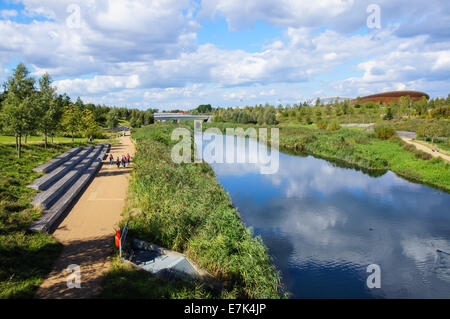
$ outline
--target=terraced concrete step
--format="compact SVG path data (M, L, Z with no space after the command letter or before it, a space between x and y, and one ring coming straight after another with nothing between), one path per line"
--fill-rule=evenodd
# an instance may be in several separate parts
M55 169L57 167L61 165L68 160L80 152L83 149L80 147L75 147L65 152L45 163L35 168L33 168L33 171L37 172L41 172L48 173Z
M98 158L102 161L106 158L108 153L109 153L110 148L110 144L104 144L104 147Z
M33 205L43 209L47 209L56 200L62 196L67 188L71 186L82 173L87 169L88 169L92 162L97 159L100 154L104 151L103 145L99 145L82 161L71 170L65 174L62 178L55 183L45 191L37 194L34 199L32 203Z
M32 184L27 186L31 188L37 190L45 190L49 187L75 166L83 160L94 148L93 145L85 148L75 156L71 159L64 163L60 166L56 168L50 173L46 174L35 180Z
M84 189L86 186L95 175L101 166L102 162L98 159L94 159L94 161L90 164L89 168L84 171L76 181L75 183L68 188L60 198L48 209L43 212L41 218L36 221L29 229L41 232L47 232L51 230L54 225L65 211L73 202Z

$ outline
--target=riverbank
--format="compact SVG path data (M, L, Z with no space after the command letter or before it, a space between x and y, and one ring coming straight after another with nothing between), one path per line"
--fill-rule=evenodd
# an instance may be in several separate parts
M109 298L280 298L280 276L272 264L266 248L259 237L253 237L251 230L246 228L228 195L218 182L210 166L206 163L194 164L175 164L171 158L171 148L178 141L171 141L171 131L180 126L169 124L156 124L136 130L133 134L137 144L137 149L127 202L123 220L129 220L129 238L135 237L183 253L217 279L225 283L225 288L220 292L208 290L202 282L189 283L180 281L172 282L165 282L130 267L117 260L106 277L103 296Z
M375 137L373 132L367 132L360 129L344 128L334 131L321 130L313 127L280 127L280 150L302 155L311 155L331 161L341 165L363 170L374 175L380 175L389 169L400 176L412 181L425 184L445 191L450 193L450 165L441 159L424 156L418 149L405 147L405 142L396 137L386 140L381 140ZM218 127L224 134L227 127L241 127L246 128L255 126L232 123L206 123L203 128Z

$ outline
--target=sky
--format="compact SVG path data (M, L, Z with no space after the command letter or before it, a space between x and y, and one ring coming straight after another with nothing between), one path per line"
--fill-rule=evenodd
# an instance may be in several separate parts
M261 104L292 104L330 96L354 97L394 90L416 90L426 92L432 97L446 97L450 92L450 1L446 0L258 0L82 0L0 0L0 83L5 82L19 62L24 62L36 78L47 72L52 76L59 93L67 93L74 100L79 96L87 103L166 110L175 109L190 109L200 104L210 104L216 107L239 106Z

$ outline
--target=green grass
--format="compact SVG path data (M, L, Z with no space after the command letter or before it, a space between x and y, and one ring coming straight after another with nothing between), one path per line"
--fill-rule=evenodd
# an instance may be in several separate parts
M403 148L404 142L396 138L386 141L381 141L375 139L366 145L359 145L356 147L358 152L365 154L368 157L375 157L383 158L388 164L388 168L392 171L403 177L413 181L422 183L439 188L450 193L450 165L443 160L437 158L426 160L417 158L413 152L407 151Z
M62 246L50 235L31 232L28 229L32 221L39 217L40 213L29 204L37 191L25 187L41 174L33 172L32 169L59 154L75 146L85 145L78 143L63 143L50 145L45 149L42 144L28 144L23 146L23 157L17 160L15 144L0 144L0 193L0 298L31 298L35 290L49 272L53 263L59 254Z
M22 145L33 144L44 144L43 137L41 136L29 136L27 140L27 144L24 143L24 138L22 138ZM14 136L10 136L0 135L0 144L15 144L15 138ZM72 138L70 137L54 137L54 144L63 144L72 143ZM74 138L74 143L86 143L87 139L85 138ZM111 139L95 139L94 142L98 143L102 143L107 142ZM51 142L51 138L48 138L48 145L52 144Z
M124 220L129 219L130 237L136 237L185 254L217 279L225 283L226 287L219 295L209 293L198 285L186 286L183 295L205 298L213 297L228 298L280 298L280 276L272 264L266 248L259 237L253 237L251 229L246 228L227 194L219 184L210 166L206 163L194 164L175 164L171 158L171 146L175 144L170 138L171 131L178 126L170 124L156 124L136 130L133 135L137 142L137 152L134 162L135 169L132 175ZM114 290L119 279L127 290L138 292L143 297L158 298L175 297L179 296L179 286L174 287L172 283L158 282L154 279L147 279L149 285L143 286L134 279L141 278L134 269L123 269L120 265L110 271L105 284L104 297L121 297L120 293ZM155 295L155 290L160 292Z

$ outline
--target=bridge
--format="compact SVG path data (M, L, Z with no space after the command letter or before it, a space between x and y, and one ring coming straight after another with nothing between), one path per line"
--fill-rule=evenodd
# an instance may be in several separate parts
M154 113L154 120L156 121L177 120L201 120L205 121L210 122L213 116L214 115L206 115L208 114L202 115L187 114L181 113Z

